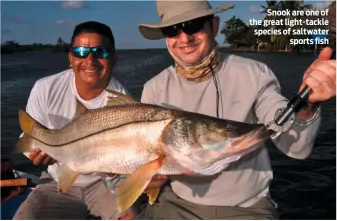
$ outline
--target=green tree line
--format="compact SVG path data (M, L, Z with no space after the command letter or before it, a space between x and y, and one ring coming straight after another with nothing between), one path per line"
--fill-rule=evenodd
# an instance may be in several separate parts
M24 45L19 43L19 42L11 40L12 41L7 41L1 44L1 54L9 54L18 52L33 51L51 50L55 52L67 52L69 49L69 44L63 41L61 37L60 36L57 40L56 44L46 44L36 43Z
M275 34L258 36L254 34L254 30L261 29L267 30L270 29L278 29L283 30L291 27L284 24L279 26L273 25L268 25L264 27L261 25L248 25L241 19L235 16L224 22L221 32L224 38L224 43L230 44L231 48L246 48L254 50L257 50L257 48L271 51L272 50L308 50L315 49L315 45L309 44L294 45L290 44L290 39L303 39L310 38L313 36L305 35L284 35ZM303 20L308 19L312 20L321 18L328 19L328 16L292 16L292 11L309 10L315 10L312 4L304 4L303 0L299 1L271 1L267 0L265 5L261 5L261 13L265 14L263 21L266 20L277 20L294 19L294 18ZM290 11L290 16L275 16L267 15L267 10L270 9L275 11L286 10ZM300 26L296 25L291 29L298 29L302 28L309 29L315 29L319 28L324 29L328 29L328 26L322 26L304 25ZM328 7L331 9L329 14L336 10L333 6L335 7L335 1ZM334 40L331 45L335 45L335 35ZM330 41L334 39L329 36Z

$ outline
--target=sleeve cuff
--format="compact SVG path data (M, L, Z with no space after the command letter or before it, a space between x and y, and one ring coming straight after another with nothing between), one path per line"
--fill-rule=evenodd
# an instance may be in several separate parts
M318 106L314 115L311 119L307 120L301 120L297 118L295 118L294 124L295 124L302 127L307 126L314 122L315 121L320 117L321 113L321 105L318 105Z

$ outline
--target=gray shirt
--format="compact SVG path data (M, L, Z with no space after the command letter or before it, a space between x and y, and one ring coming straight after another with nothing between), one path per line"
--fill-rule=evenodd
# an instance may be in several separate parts
M281 95L279 82L271 70L263 63L242 57L231 55L226 58L221 69L216 73L218 81L219 97L219 117L226 119L252 123L262 123L266 124L273 120L278 109L286 106L288 101ZM232 163L219 174L211 177L174 176L170 177L173 191L180 197L188 201L205 205L232 206L248 207L258 201L261 197L269 196L269 186L273 177L270 161L267 149L263 147L243 157L238 161ZM176 74L174 67L170 66L145 84L141 100L144 103L157 104L155 105L169 104L188 111L196 112L216 117L217 113L216 96L216 87L212 78L204 82L199 83L187 82ZM284 153L291 157L301 159L305 158L311 153L321 120L320 111L317 111L312 120L305 122L296 120L290 129L274 141L275 145Z

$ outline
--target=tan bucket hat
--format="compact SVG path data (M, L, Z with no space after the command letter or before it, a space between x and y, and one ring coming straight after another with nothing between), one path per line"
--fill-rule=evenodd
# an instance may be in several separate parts
M147 39L155 40L160 39L165 37L162 33L160 28L166 27L170 26L201 17L218 13L225 11L229 9L234 8L234 4L227 4L220 6L215 9L214 10L208 2L209 1L203 0L182 1L176 0L157 0L156 3L157 7L157 11L161 19L161 23L151 24L140 24L139 29L140 33Z

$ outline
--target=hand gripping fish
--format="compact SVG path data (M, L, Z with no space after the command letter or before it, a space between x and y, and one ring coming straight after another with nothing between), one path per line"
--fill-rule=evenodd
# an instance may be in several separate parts
M106 107L86 111L75 118L61 129L51 130L44 127L22 110L19 111L19 118L20 126L24 134L17 142L18 151L25 152L37 147L60 163L60 171L58 175L58 183L60 192L66 192L73 183L79 174L96 173L110 173L127 175L126 179L118 185L117 190L118 207L121 212L128 209L142 193L154 175L159 174L165 175L190 174L197 176L204 176L213 175L222 171L229 163L237 160L242 156L258 148L262 142L268 139L273 132L269 130L262 124L251 124L216 118L200 114L148 104L139 103L130 97L115 91L107 90L116 96L110 99ZM149 192L149 203L153 204L157 198L160 189Z

